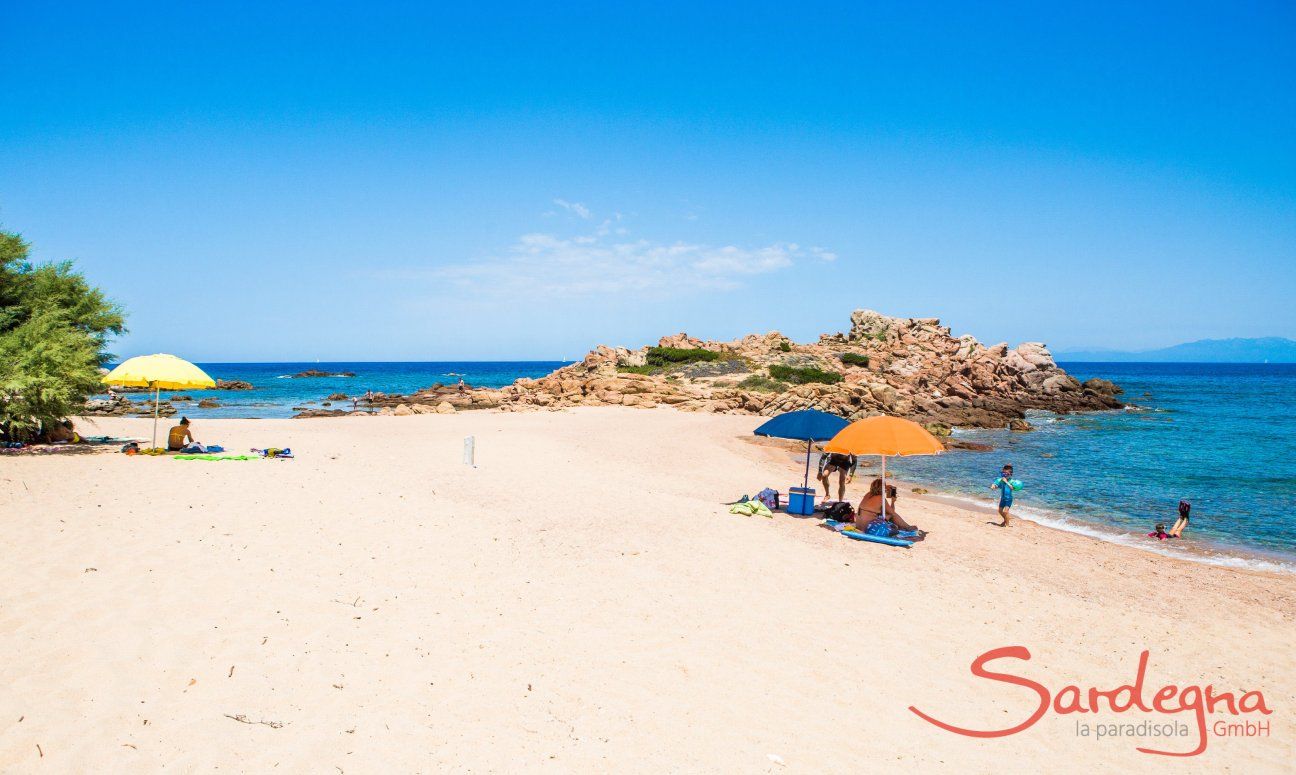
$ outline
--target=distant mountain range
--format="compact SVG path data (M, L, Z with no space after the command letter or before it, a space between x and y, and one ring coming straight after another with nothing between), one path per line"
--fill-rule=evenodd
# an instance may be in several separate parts
M1280 337L1209 339L1196 341L1159 349L1140 351L1097 350L1054 353L1055 360L1061 362L1169 362L1200 363L1296 363L1296 340Z

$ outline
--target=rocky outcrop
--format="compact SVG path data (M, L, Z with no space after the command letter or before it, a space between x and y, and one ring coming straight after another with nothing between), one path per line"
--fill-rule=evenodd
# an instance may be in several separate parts
M536 380L519 380L499 391L501 409L519 410L601 405L652 407L665 405L688 411L772 415L797 409L816 408L854 419L879 413L908 417L946 434L949 427L1007 427L1012 420L1021 421L1029 408L1063 413L1118 408L1120 388L1102 379L1081 383L1060 369L1043 343L1028 342L1011 349L1005 342L987 346L970 336L955 337L937 318L894 318L866 309L852 313L848 332L822 335L816 344L794 344L778 332L751 335L729 342L704 341L681 333L660 339L658 347L707 350L719 354L717 359L656 369L647 366L649 347L636 350L598 346L581 361ZM771 365L814 370L840 375L840 382L793 384L770 378ZM844 364L842 356L849 353L859 356Z
M294 418L306 418L345 416L352 413L350 412L341 410L321 409L304 409L294 416Z
M217 379L216 384L214 389L221 390L241 391L244 390L253 390L254 386L249 382L238 380L231 380Z
M1104 379L1080 383L1057 366L1044 343L1028 342L1011 349L1005 342L988 346L967 335L956 337L935 318L894 318L866 309L852 312L848 331L822 335L816 343L796 344L778 332L753 334L728 342L706 341L681 333L662 338L655 347L700 351L664 366L660 351L597 346L581 361L538 379L520 379L501 390L435 385L411 395L379 395L359 403L371 414L420 414L496 408L503 411L551 410L579 406L673 407L682 411L766 415L813 407L852 419L881 414L909 417L944 437L955 427L1029 428L1023 417L1031 408L1062 413L1120 408L1120 388ZM324 416L317 410L298 416Z
M133 401L123 396L118 396L115 398L89 400L81 414L85 416L152 416L154 412L154 402L150 400ZM157 408L157 415L162 416L174 416L178 411L169 401L161 401Z

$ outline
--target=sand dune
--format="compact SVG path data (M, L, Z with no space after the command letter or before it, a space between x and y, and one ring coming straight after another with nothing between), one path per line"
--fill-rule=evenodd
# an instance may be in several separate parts
M1076 716L1047 715L1023 733L986 741L947 733L916 717L909 705L965 727L998 728L1023 720L1036 705L1031 691L971 677L968 664L983 651L1012 644L1030 648L1031 662L999 664L1056 689L1068 682L1109 689L1132 680L1140 651L1150 650L1149 688L1171 683L1262 690L1272 713L1268 738L1214 738L1190 767L1245 772L1289 770L1296 749L1289 715L1296 697L1296 579L1171 560L1028 524L1006 531L989 528L983 515L902 495L902 504L931 537L912 551L851 542L802 519L732 517L722 503L798 479L793 453L751 441L752 417L604 408L550 412L282 421L199 421L195 435L237 451L269 445L294 447L296 461L187 462L103 453L0 457L0 650L0 771L216 771L308 772L555 771L1160 771L1186 763L1134 751L1140 741L1076 737ZM113 419L96 424L102 432L148 435L149 420ZM477 437L477 469L461 464L462 438ZM1134 723L1147 716L1106 714L1081 720ZM1158 743L1177 751L1193 748L1195 734Z

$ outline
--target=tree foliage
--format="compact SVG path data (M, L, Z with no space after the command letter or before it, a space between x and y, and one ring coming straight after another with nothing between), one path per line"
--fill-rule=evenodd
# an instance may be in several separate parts
M99 369L112 358L104 349L111 337L125 332L123 310L72 268L71 262L34 265L28 260L30 247L18 234L0 231L0 438L27 439L81 409L87 397L100 390Z

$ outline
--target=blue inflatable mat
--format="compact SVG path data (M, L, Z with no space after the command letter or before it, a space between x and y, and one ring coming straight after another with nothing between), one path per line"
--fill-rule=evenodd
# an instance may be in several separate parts
M872 535L853 530L843 530L840 535L856 540L869 541L893 546L906 547L912 547L914 542L902 539Z
M874 542L893 546L912 547L914 542L905 539L870 535L854 529L846 529L849 524L835 520L825 519L823 525L851 539Z

